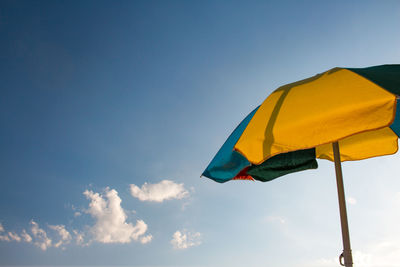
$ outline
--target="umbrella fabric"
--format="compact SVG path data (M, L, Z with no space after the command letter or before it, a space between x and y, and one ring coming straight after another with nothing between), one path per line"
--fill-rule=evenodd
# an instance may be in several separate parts
M240 176L242 179L246 179L247 176L245 171L240 173L243 169L251 165L249 161L237 152L232 149L251 119L254 115L258 108L257 107L242 121L227 139L211 162L202 175L203 176L210 178L218 182L225 182L230 180L234 178L238 175L238 180Z
M233 148L239 138L258 109L258 106L243 120L227 139L202 175L221 183L231 180L250 180L269 181L286 174L308 169L316 169L318 166L315 157L315 149L311 149L291 152L277 155L259 165L253 165L244 157L240 153L236 152Z
M397 102L396 98L400 93L400 65L383 65L366 68L335 68L310 78L283 86L274 91L261 105L247 116L230 137L207 168L203 175L219 182L224 182L235 178L239 173L241 178L249 176L259 181L268 181L286 174L301 170L317 168L316 158L333 160L332 142L339 141L341 161L356 160L397 153L398 147L398 136L400 136L400 113L396 110ZM240 159L241 164L232 164ZM214 160L217 158L224 158L224 160Z
M357 160L375 156L394 154L397 150L397 140L397 136L391 131L381 131L379 135L370 131L390 126L394 121L396 109L396 91L391 87L383 88L376 83L363 76L361 71L355 72L349 69L335 68L311 78L283 86L274 91L262 104L239 139L234 148L247 158L252 164L259 164L277 154L320 146L341 140L343 144L339 142L345 160ZM386 70L391 74L397 71L400 80L400 65L384 66L383 70L379 67L374 67L380 74ZM331 149L316 149L317 157L326 158L333 160ZM365 151L365 147L377 142L382 137L379 151ZM361 141L363 146L347 146ZM350 142L343 142L346 137L355 138ZM352 136L360 133L365 133L358 138ZM394 83L380 83L385 85ZM392 74L388 80L392 80Z

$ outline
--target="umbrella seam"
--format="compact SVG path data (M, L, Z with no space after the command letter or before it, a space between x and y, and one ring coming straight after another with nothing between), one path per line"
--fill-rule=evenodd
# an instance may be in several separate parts
M342 139L358 134L371 131L382 129L386 127L388 127L394 122L397 105L397 101L394 101L394 111L393 113L394 115L391 120L388 124L383 126L358 132L338 138L338 139L331 140L327 142L322 143L318 143L317 145L309 147L310 146L302 147L297 147L297 148L293 150L285 151L278 153L274 153L272 154L268 157L259 162L254 162L249 160L241 150L235 147L234 146L234 150L241 154L243 156L247 158L252 164L259 165L261 164L270 158L276 155L293 151L308 149L314 148L318 146L323 145L329 144L334 142L338 142ZM293 147L288 146L277 143L277 145L281 146L288 149L293 149Z

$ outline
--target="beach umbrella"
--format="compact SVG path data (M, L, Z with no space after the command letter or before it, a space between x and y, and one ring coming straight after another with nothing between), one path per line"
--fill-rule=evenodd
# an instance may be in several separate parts
M344 193L341 162L359 160L396 153L398 149L398 138L400 134L400 111L396 110L400 92L400 65L382 65L364 68L334 68L309 78L279 87L273 92L239 124L219 150L202 175L220 183L238 179L248 179L266 182L287 174L318 167L316 159L326 159L334 162L335 166L343 244L343 252L339 258L340 264L347 267L353 266Z

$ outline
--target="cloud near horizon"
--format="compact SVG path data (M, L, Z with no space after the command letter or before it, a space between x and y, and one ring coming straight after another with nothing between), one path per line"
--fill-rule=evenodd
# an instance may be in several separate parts
M143 244L149 243L153 238L151 234L146 234L148 226L143 220L137 220L135 225L128 222L126 213L121 206L121 200L116 190L112 189L106 188L104 195L87 190L83 193L90 201L88 209L84 211L95 219L94 225L85 227L90 231L80 231L76 229L68 231L64 225L47 225L48 229L53 230L49 232L40 227L36 221L30 220L30 234L24 228L18 235L16 232L6 231L1 222L0 225L0 241L7 242L20 242L31 243L44 251L51 247L63 249L74 240L76 245L87 246L93 242L106 243L129 243L133 241L137 241Z
M181 199L189 196L189 192L185 189L183 183L181 184L174 183L173 181L167 180L162 180L161 182L154 184L144 183L141 188L140 188L134 184L130 184L130 191L132 196L139 199L140 201L161 202L165 200L177 199Z
M72 238L70 234L66 229L64 225L48 225L49 228L56 231L60 237L60 240L56 243L54 245L52 240L44 229L40 228L39 224L33 220L30 221L31 228L30 229L31 234L30 235L24 228L19 235L15 232L9 232L0 235L0 241L13 242L11 241L19 242L32 243L39 248L44 251L51 247L56 247L56 248L60 247L64 249L61 245L68 244ZM0 223L0 233L5 232L4 226Z
M60 237L59 241L53 245L57 248L60 247L63 245L70 243L70 242L72 239L72 237L70 233L66 230L64 225L49 225L49 228L57 232Z
M186 249L190 247L197 246L201 244L201 235L198 231L193 233L186 230L183 230L182 232L178 230L173 234L173 238L170 242L172 245L174 249L179 249L181 250Z
M44 251L52 245L52 240L49 238L48 237L46 231L45 231L39 227L38 223L34 222L36 221L31 220L30 225L31 223L31 231L34 237L35 237L35 241L34 244Z
M151 242L153 238L152 234L148 234L148 226L144 221L139 219L134 223L128 222L127 212L121 206L122 201L115 189L111 189L107 187L103 193L94 192L90 190L83 191L83 195L89 200L88 208L80 211L75 211L74 218L86 214L90 215L94 220L94 224L85 226L83 231L76 229L71 229L67 230L65 225L47 225L47 229L42 229L35 220L30 220L30 228L28 231L24 229L18 233L11 231L6 231L1 222L0 225L0 241L7 242L19 242L30 243L44 251L51 247L63 249L74 241L75 245L87 246L94 242L105 243L129 243L135 241L144 244ZM131 195L142 201L162 202L166 200L175 199L181 199L189 196L189 192L185 189L183 184L178 184L169 180L164 180L155 184L144 183L141 188L133 184L130 185ZM200 233L191 233L184 230L175 232L171 244L177 249L185 249L200 244Z

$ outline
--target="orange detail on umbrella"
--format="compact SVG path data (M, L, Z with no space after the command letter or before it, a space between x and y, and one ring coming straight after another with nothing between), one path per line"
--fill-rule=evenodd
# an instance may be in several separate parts
M250 180L255 181L254 178L247 174L248 167L245 168L236 175L232 180Z

